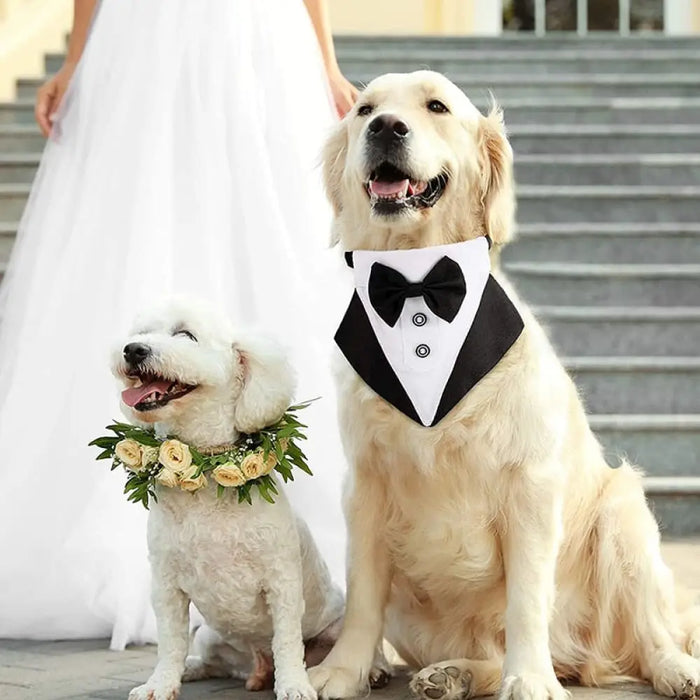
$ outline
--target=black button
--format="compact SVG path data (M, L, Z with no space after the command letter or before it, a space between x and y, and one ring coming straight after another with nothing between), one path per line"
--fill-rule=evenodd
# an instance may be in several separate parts
M427 316L423 313L417 313L412 316L412 321L414 325L420 327L425 325L427 321Z
M430 349L428 345L421 344L416 347L415 352L418 357L423 358L427 357L430 353Z

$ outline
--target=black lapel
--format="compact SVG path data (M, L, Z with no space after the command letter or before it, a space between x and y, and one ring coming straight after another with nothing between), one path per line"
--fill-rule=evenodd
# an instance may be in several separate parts
M363 305L356 291L335 336L335 341L348 361L365 383L384 399L408 417L422 425L417 413L408 395L392 369L376 337Z
M481 379L493 369L521 334L524 325L519 313L507 295L495 279L489 275L476 316L459 353L452 372L446 385L432 425L436 425Z

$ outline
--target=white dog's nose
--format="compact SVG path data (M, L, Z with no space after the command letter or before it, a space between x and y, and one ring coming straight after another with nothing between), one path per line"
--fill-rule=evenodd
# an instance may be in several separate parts
M145 360L150 355L152 351L150 347L142 343L129 343L124 347L123 352L124 357L127 363L133 366L136 366Z

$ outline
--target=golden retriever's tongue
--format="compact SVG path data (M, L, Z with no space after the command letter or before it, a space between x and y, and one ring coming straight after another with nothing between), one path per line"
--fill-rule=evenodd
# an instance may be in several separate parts
M124 390L121 395L124 403L129 406L133 407L140 403L149 396L157 392L163 394L167 393L167 391L172 382L162 379L158 379L138 387L134 387Z
M395 182L390 182L375 180L370 181L370 189L371 193L380 197L405 197L408 191L409 185L409 180L404 178L404 180Z

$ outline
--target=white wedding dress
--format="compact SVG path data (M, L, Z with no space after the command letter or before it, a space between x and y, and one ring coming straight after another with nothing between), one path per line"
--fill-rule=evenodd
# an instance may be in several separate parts
M322 191L318 166L320 149L334 119L315 33L301 0L102 0L84 53L42 160L0 298L0 637L54 639L110 636L112 648L155 639L145 538L146 510L124 499L124 474L94 460L96 450L86 446L119 413L117 387L109 372L109 352L140 306L169 293L193 294L214 301L239 325L271 328L293 348L300 375L299 399L324 396L303 415L311 424L308 451L315 477L299 476L290 490L293 503L309 524L336 580L342 584L345 543L340 501L344 464L335 421L335 401L328 370L333 331L347 299L340 255L328 249L330 213Z

